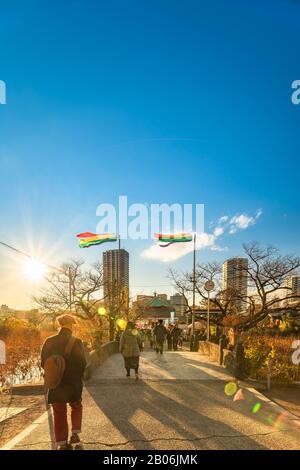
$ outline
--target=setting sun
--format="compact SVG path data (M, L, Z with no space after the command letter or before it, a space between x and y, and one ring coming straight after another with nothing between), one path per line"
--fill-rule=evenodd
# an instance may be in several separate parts
M46 268L45 264L40 261L36 259L29 259L24 262L23 269L24 274L27 279L33 282L37 282L41 280L45 274L46 272Z

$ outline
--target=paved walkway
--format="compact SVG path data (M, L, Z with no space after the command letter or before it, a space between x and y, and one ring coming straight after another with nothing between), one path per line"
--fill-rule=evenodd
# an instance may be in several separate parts
M233 399L234 395L228 396L224 390L226 384L232 380L225 370L197 353L187 352L167 352L162 357L151 351L145 351L141 358L141 378L138 382L133 378L125 378L122 356L118 355L109 358L103 366L98 369L84 391L84 418L82 438L86 449L121 449L125 450L136 449L288 449L300 449L300 423L252 389L244 388L237 401ZM34 425L21 440L15 439L13 449L51 449L51 441L48 421L45 416Z

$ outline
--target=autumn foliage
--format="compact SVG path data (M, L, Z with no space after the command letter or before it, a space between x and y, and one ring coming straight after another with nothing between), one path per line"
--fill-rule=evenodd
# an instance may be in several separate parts
M5 342L6 350L6 363L0 366L0 388L6 387L19 382L32 379L39 376L39 370L38 359L41 346L42 338L41 334L38 328L23 320L19 320L12 318L8 318L0 321L0 339Z

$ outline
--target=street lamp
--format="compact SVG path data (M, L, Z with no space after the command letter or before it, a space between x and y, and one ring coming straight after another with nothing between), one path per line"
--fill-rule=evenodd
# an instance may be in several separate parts
M214 288L215 286L213 281L211 280L209 280L205 282L204 289L207 291L208 295L207 314L207 341L209 341L210 337L210 293Z

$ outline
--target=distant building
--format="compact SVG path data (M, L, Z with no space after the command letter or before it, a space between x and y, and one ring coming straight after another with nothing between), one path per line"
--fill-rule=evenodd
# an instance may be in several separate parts
M151 300L146 303L142 317L144 319L150 320L154 321L160 319L169 320L172 311L172 307L169 301L161 298L155 293Z
M137 295L136 302L141 303L149 302L151 300L155 297L165 301L168 301L168 297L167 294L162 293L160 294L155 292L153 295L147 295L141 294Z
M113 297L116 298L119 292L120 297L125 293L128 299L129 287L129 253L124 249L115 249L103 252L103 270L104 292L105 302L111 302Z
M20 320L27 320L34 323L34 322L39 323L41 320L43 316L41 312L37 309L24 310L18 309L13 309L9 307L6 305L2 305L0 308L0 318L14 318Z
M3 304L2 306L1 304L0 311L1 316L5 316L9 314L12 311L7 305Z
M174 307L175 315L176 317L180 318L184 317L185 312L186 308L186 304L184 296L181 294L177 293L171 296L170 297L170 302L173 307Z
M13 317L17 316L16 315L16 310L4 304L5 305L1 305L0 310L0 317L3 319Z
M239 311L244 310L246 307L245 299L247 295L248 281L248 258L237 257L226 260L223 264L223 290L229 292L225 292L225 296L232 296L232 305Z
M288 295L300 295L300 275L293 275L287 277L285 283L287 288L291 289L290 290L288 293Z

